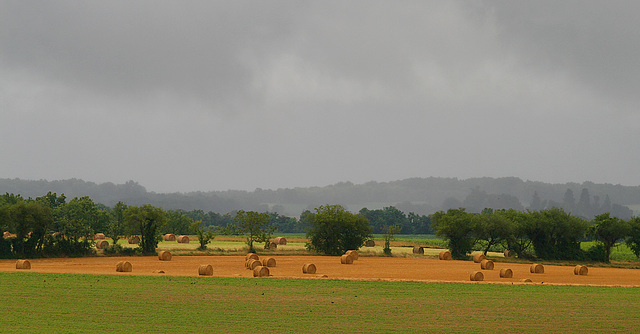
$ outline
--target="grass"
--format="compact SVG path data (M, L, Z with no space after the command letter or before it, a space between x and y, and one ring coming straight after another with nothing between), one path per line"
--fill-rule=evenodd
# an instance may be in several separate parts
M110 276L22 273L0 273L0 309L2 316L0 331L8 333L95 332L100 330L157 333L191 333L210 332L243 333L273 330L286 333L309 332L353 333L470 332L482 331L497 332L594 332L640 332L638 289L630 288L468 284L272 279Z

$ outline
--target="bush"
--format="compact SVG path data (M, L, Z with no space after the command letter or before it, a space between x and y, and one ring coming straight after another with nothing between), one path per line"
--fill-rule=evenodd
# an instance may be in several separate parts
M605 246L602 244L596 244L588 249L586 253L587 260L588 259L592 261L603 262L608 262L607 256L607 252Z
M343 207L339 205L325 205L315 209L316 213L307 215L307 219L311 221L312 229L306 234L310 241L307 244L307 249L327 255L339 255L343 254L348 250L356 250L363 246L365 240L371 238L371 231L368 220L363 216L349 212Z

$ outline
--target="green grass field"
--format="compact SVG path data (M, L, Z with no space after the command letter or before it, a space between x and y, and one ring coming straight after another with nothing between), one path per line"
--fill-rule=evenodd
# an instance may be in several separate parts
M429 283L230 278L106 276L27 273L0 273L0 333L144 332L149 333L194 333L209 332L242 333L268 332L359 333L491 332L640 332L640 289L631 288Z

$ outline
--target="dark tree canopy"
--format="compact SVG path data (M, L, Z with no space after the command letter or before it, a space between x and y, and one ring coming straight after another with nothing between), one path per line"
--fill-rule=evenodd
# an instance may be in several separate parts
M310 250L327 255L338 255L342 254L348 250L356 250L363 246L365 241L371 237L371 229L369 225L369 221L361 215L352 213L348 211L343 207L339 205L325 205L315 209L315 213L308 214L306 218L310 220L311 228L307 235L309 242L306 247Z

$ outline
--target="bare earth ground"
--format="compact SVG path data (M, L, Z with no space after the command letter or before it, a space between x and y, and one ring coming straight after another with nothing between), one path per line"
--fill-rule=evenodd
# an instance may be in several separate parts
M616 286L629 286L640 287L640 269L600 268L589 268L588 276L578 276L573 273L573 267L544 265L544 274L532 274L529 269L530 265L514 263L495 263L495 270L480 270L480 264L469 261L446 261L424 258L373 257L361 257L350 265L340 264L340 257L318 256L274 256L278 265L269 269L272 278L303 278L326 279L409 281L440 282L470 282L470 274L474 271L482 271L484 275L484 283L509 284L521 284L522 278L530 278L534 284ZM43 273L59 273L108 275L180 276L198 276L198 266L205 264L213 265L215 277L253 277L252 272L244 267L244 256L173 256L172 261L161 261L156 257L96 257L72 258L32 259L30 270L15 270L15 260L0 260L0 272L10 272L25 271ZM115 271L116 263L123 260L129 261L133 268L132 272L122 273ZM302 266L306 263L314 263L318 269L315 275L302 274ZM514 278L499 278L501 268L511 268Z

